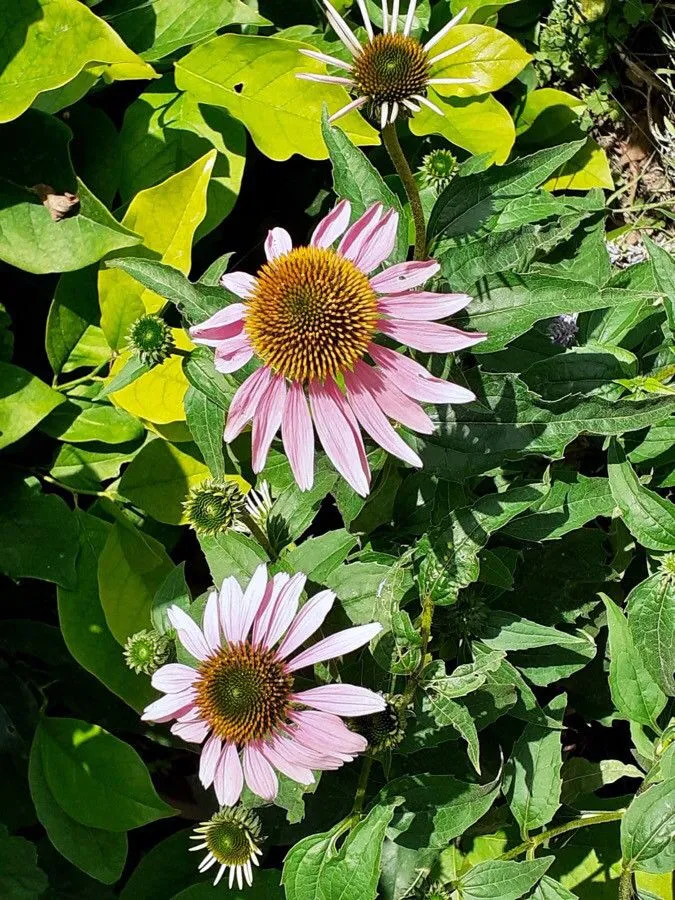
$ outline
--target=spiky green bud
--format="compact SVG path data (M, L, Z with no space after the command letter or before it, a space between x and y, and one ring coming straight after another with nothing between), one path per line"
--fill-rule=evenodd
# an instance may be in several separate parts
M183 505L186 517L197 535L214 535L230 529L244 530L240 516L246 511L246 497L235 482L222 479L211 479L201 483L190 491Z
M452 152L446 149L436 149L424 157L420 171L422 183L426 186L434 187L439 194L447 187L457 173L458 161Z
M195 839L206 843L206 848L221 866L232 867L244 866L260 855L259 845L262 840L260 819L253 811L240 807L224 807L209 820L200 824L195 830Z
M456 603L448 609L448 613L450 621L450 630L463 638L474 637L480 634L488 620L489 610L484 601L470 591L464 591Z
M406 723L406 710L403 698L399 695L390 696L385 694L386 708L380 712L356 718L350 721L350 727L355 731L365 737L369 745L369 752L376 754L390 750L397 746L404 738Z
M175 346L171 330L161 317L153 314L149 314L140 317L131 326L128 336L128 345L132 352L136 353L143 364L150 366L158 365L170 355Z
M125 644L124 655L127 666L137 674L145 674L150 675L168 661L171 650L171 642L167 637L160 635L155 629L144 629L130 636Z

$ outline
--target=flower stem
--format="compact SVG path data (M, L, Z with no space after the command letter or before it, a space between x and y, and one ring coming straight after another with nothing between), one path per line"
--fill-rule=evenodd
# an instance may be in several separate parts
M579 818L532 836L526 841L499 857L500 860L509 860L514 859L524 853L529 852L531 858L537 847L553 838L571 831L588 826L621 820L626 810L624 809Z
M249 530L253 536L263 548L268 555L271 562L276 561L277 555L263 528L248 514L241 514L241 520Z
M395 124L389 123L382 131L382 139L396 170L405 188L410 204L415 230L415 239L414 260L423 260L427 258L426 229L423 209L418 186L400 144Z
M371 756L364 756L352 810L350 814L350 823L353 825L358 823L363 808L368 781L373 760Z
M92 380L102 380L97 377L99 372L109 364L110 360L106 360L93 369L88 374L61 384L53 384L54 389L60 391L66 391L76 386Z
M633 900L634 895L633 888L633 884L632 871L627 868L623 868L621 874L619 884L619 889L618 894L619 900Z
M420 648L421 654L420 661L415 670L411 675L406 689L403 695L403 701L406 705L411 702L418 687L426 664L426 656L431 633L434 609L434 603L430 596L425 596L422 600L422 610L420 626L421 645Z

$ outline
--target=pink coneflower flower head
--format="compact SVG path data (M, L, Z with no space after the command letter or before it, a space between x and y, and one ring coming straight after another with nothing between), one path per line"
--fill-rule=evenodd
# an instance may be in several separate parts
M255 276L242 272L225 273L220 283L241 298L189 332L194 343L215 346L215 369L229 374L255 358L263 364L239 387L230 405L224 438L231 442L252 419L252 465L255 472L263 470L271 443L279 429L295 479L302 490L312 487L314 470L314 429L331 462L357 493L365 497L369 493L370 475L361 429L387 451L416 467L422 461L392 426L390 420L422 433L432 433L433 423L418 403L466 403L476 398L469 390L433 377L417 362L374 342L378 332L419 351L447 353L471 346L486 338L482 333L467 333L436 321L466 306L469 296L416 290L441 269L434 260L400 263L373 274L394 251L399 214L375 203L350 227L351 206L344 200L318 224L308 246L293 248L290 235L283 228L272 229L265 242L267 261Z
M447 65L446 60L476 41L473 37L441 51L431 52L466 14L467 8L462 9L446 26L424 44L411 36L417 0L410 0L404 22L400 24L400 0L392 0L391 10L388 0L382 0L383 32L375 35L368 13L365 0L357 0L368 40L362 45L348 24L328 0L323 0L328 21L353 58L351 64L315 50L301 49L301 53L344 71L344 76L300 72L297 78L342 86L355 97L352 101L334 114L329 121L334 122L352 110L367 106L370 116L383 127L394 122L399 115L411 118L424 104L442 117L443 111L427 97L428 88L475 83L475 78L443 77L441 73Z
M295 673L316 663L341 656L363 646L382 629L378 623L355 626L328 636L303 651L297 652L323 623L335 598L328 590L315 595L297 611L306 576L281 573L268 580L266 566L260 565L244 591L233 577L226 579L220 591L208 596L201 628L186 612L173 605L167 614L180 642L197 662L193 666L174 663L163 666L152 677L152 685L166 694L145 709L142 719L157 722L175 721L170 730L187 741L203 744L199 769L200 780L206 788L213 784L220 804L231 806L238 801L245 782L255 794L271 802L279 790L276 770L304 785L314 782L313 770L336 769L366 748L367 740L349 729L340 718L367 715L385 709L385 699L366 688L347 684L330 684L296 692L294 685Z

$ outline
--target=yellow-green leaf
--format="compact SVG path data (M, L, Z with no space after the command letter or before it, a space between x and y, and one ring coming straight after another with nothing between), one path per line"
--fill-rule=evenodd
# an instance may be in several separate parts
M195 48L176 64L176 85L193 94L198 101L227 108L231 114L245 124L258 148L273 160L285 160L295 153L314 159L325 159L328 154L321 133L321 113L324 102L331 113L350 102L350 97L342 87L299 80L296 76L298 72L326 72L324 65L299 53L303 43L272 37L225 34ZM377 132L355 111L339 122L355 144L378 144Z
M0 381L2 388L0 399L0 448L4 448L29 432L56 407L64 401L64 396L51 388L31 373L19 367L0 361Z
M614 185L610 167L605 151L601 148L593 138L588 137L585 145L553 176L542 186L549 191L559 190L588 190L595 188L612 189Z
M211 150L186 169L170 177L158 185L136 194L121 223L143 238L143 246L134 248L133 255L159 259L186 274L191 266L191 248L195 230L204 218L206 211L206 194L217 151ZM119 269L104 269L99 274L99 292L101 308L101 326L111 347L118 350L124 347L130 325L145 312L155 312L164 306L164 299L144 288L135 280Z
M3 3L0 9L0 34L4 35L0 47L0 123L17 117L26 110L40 93L63 86L73 79L91 62L116 66L115 71L105 73L116 78L154 78L155 71L127 47L113 29L78 0L23 0L23 2Z

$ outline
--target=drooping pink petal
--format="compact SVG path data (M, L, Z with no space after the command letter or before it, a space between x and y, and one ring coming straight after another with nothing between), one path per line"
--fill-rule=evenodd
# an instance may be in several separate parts
M316 430L322 445L334 466L357 493L365 497L369 493L370 471L358 427L353 420L353 414L331 378L324 386L317 381L310 382L309 391L310 403ZM342 398L342 402L336 398L338 394Z
M285 632L293 620L298 608L299 600L307 579L305 575L297 572L280 591L275 601L270 618L269 626L262 640L263 645L268 648L272 647Z
M351 213L351 203L347 200L342 200L332 211L319 222L312 235L310 243L313 246L326 248L331 246L344 232L349 224Z
M265 250L268 261L272 261L278 257L289 253L292 249L292 241L288 232L284 228L276 227L269 231L265 243Z
M453 352L472 346L486 339L487 334L478 332L470 333L449 326L434 322L411 322L399 319L381 319L378 324L378 330L382 333L394 338L400 342L423 352L438 352L442 353Z
M314 430L303 387L300 383L294 382L287 393L282 420L282 439L294 477L300 489L304 491L312 487L314 479Z
M234 806L240 798L244 783L244 777L238 751L235 744L231 743L225 745L217 765L214 778L214 787L218 801L221 805Z
M261 743L260 748L260 752L273 767L288 777L297 782L304 785L309 785L314 783L314 777L310 769L295 762L291 762L287 760L275 751L274 747L265 743Z
M350 404L361 426L377 443L390 453L416 467L422 467L422 461L394 429L372 396L356 374L351 372L346 372L344 377Z
M450 403L466 403L476 399L474 393L463 387L432 376L417 362L397 352L382 346L371 344L368 349L369 354L379 365L385 376L389 376L406 395L420 401L443 404Z
M247 273L239 271L223 274L220 279L220 284L228 290L240 297L247 300L254 292L257 285L257 281L255 277Z
M189 688L175 693L170 693L151 703L145 708L141 717L143 721L166 722L179 717L193 707L196 694L193 688Z
M257 474L264 468L270 446L281 424L286 395L286 383L283 375L273 375L260 400L258 408L254 411L252 437L252 470Z
M167 611L167 616L171 624L176 631L179 640L192 656L202 662L210 656L209 646L201 630L197 624L186 612L176 605L172 605Z
M394 209L390 209L374 230L367 242L354 260L355 265L367 275L383 263L390 255L394 249L399 219L398 212Z
M151 682L153 687L166 693L176 693L191 688L200 677L198 672L189 666L177 663L169 663L161 667L152 675Z
M421 285L440 271L440 265L434 260L415 261L400 263L390 267L370 279L370 283L374 290L380 293L399 293Z
M357 376L366 387L384 414L390 418L415 431L426 434L431 434L434 430L434 424L424 410L414 401L400 390L394 383L394 379L385 377L378 369L374 369L362 361L358 361L355 366L354 371Z
M204 611L202 623L203 631L206 641L212 651L218 650L221 646L219 620L219 600L217 591L212 591L209 595Z
M213 783L218 762L219 762L222 750L222 742L214 733L206 740L200 756L199 769L199 778L204 788L208 788Z
M193 343L209 346L216 346L218 342L233 336L241 331L245 306L240 303L233 303L220 310L204 322L189 329L189 334Z
M256 746L249 744L243 750L243 766L246 782L252 791L264 800L272 801L276 797L278 789L278 780L273 768Z
M252 373L236 391L229 408L227 421L224 433L224 441L229 442L236 438L253 417L261 398L269 383L271 376L271 371L267 366L262 366Z
M361 752L367 748L367 739L347 728L340 718L332 714L311 710L294 710L288 716L297 726L294 732L296 739L307 746L320 752L327 748L332 752L346 753L351 755Z
M327 637L312 646L287 663L287 670L292 672L313 664L344 655L363 646L383 629L380 623L370 623L345 629Z
M396 318L413 321L433 321L447 317L464 308L471 301L471 297L465 294L448 294L429 292L409 292L382 296L378 298L378 308L380 312Z
M234 577L230 576L224 580L219 593L220 621L225 638L228 643L235 642L235 630L238 619L238 613L242 603L243 595L242 589Z
M386 702L382 696L366 688L349 684L332 684L315 687L292 695L293 700L317 710L338 715L344 717L360 716L372 714L382 711L386 708Z
M257 567L244 592L241 603L238 608L232 611L232 621L231 626L233 642L246 641L256 615L264 597L267 584L267 568L264 563Z
M206 722L185 723L177 722L171 726L171 732L185 741L193 743L202 743L209 733L210 727Z
M383 211L382 203L375 203L368 208L346 232L338 247L338 252L343 256L351 260L355 259L365 245L373 231L379 222Z
M253 623L252 641L254 645L258 645L262 643L269 627L270 620L274 611L276 599L278 598L280 592L290 579L290 574L283 572L279 572L267 583L263 598Z
M214 365L217 371L223 374L229 374L242 368L253 357L253 349L247 335L243 333L216 346Z
M292 653L312 635L322 624L331 609L335 599L335 593L326 590L318 593L308 600L295 617L277 651L277 655L280 659L284 659Z

